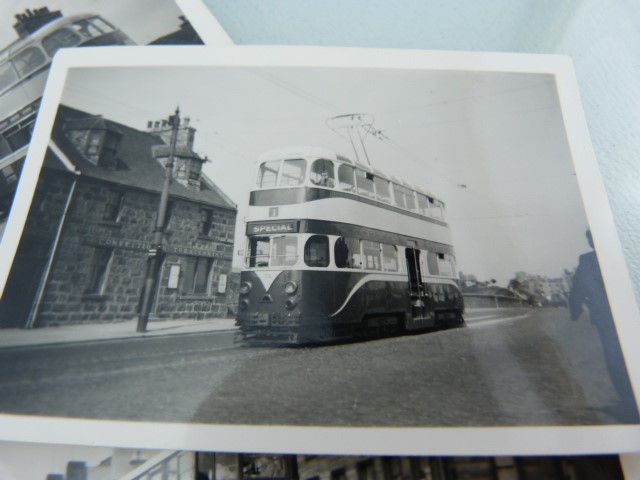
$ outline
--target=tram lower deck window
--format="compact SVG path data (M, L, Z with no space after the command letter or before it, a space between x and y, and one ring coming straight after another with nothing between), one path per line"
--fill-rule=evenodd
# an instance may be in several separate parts
M362 269L362 260L360 250L360 242L358 239L347 237L341 237L336 240L334 248L334 255L336 266L339 268L351 268Z
M304 249L304 260L306 265L313 267L327 267L329 264L329 244L328 237L320 235L314 235L309 238L306 243Z
M281 236L277 237L254 237L249 239L249 255L246 259L246 265L249 267L286 267L295 265L298 261L298 237L294 236Z

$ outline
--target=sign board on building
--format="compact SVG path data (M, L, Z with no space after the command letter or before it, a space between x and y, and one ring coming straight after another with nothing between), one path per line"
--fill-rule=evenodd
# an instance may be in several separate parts
M179 285L179 281L181 268L180 264L174 264L170 266L169 271L168 281L167 288L172 289L177 289Z
M228 277L227 274L220 274L218 278L218 280L217 293L222 294L226 293Z

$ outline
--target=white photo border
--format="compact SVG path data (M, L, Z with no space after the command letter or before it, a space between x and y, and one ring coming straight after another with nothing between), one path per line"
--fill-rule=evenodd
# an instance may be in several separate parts
M263 67L360 68L444 70L550 74L555 77L568 140L587 216L598 250L608 252L601 266L605 282L616 287L608 292L634 393L639 397L640 351L636 348L634 339L640 338L640 314L589 135L572 63L569 57L552 55L452 52L313 47L237 47L167 47L160 49L137 47L106 47L96 51L80 49L61 51L54 62L11 215L1 246L3 253L0 263L0 292L4 287L30 206L69 69L76 67L156 67L160 66ZM603 453L626 453L640 451L640 425L541 427L363 428L257 426L243 426L85 420L9 415L0 415L0 440L130 447L216 451L328 454L413 455L545 455Z

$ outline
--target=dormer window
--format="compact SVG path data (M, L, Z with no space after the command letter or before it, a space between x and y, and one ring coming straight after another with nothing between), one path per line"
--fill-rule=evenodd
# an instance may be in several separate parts
M114 170L118 167L117 154L117 149L123 134L111 124L100 117L89 117L69 121L65 127L65 131L66 135L76 148L88 161L97 166Z

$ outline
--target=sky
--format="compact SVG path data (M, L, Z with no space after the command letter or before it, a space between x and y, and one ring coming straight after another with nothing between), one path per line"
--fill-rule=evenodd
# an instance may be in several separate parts
M243 249L244 216L259 154L272 149L295 145L319 146L353 157L351 144L327 126L328 118L349 113L368 113L384 137L367 137L365 144L372 166L430 191L445 202L456 254L458 270L482 280L495 279L504 286L519 271L556 277L577 265L577 257L589 249L583 236L587 225L566 138L554 80L551 75L423 70L308 68L191 67L176 69L164 67L114 67L97 69L71 68L61 100L64 104L144 130L148 120L164 119L178 107L197 130L195 149L210 159L204 172L239 205L236 251Z
M101 0L3 0L0 4L0 17L4 26L0 30L0 49L17 39L18 35L12 27L15 22L15 14L22 13L28 8L32 9L47 6L51 11L60 10L65 16L83 13L98 13L125 33L137 44L145 44L159 37L178 29L181 22L178 17L183 14L173 0L111 0L107 1Z

